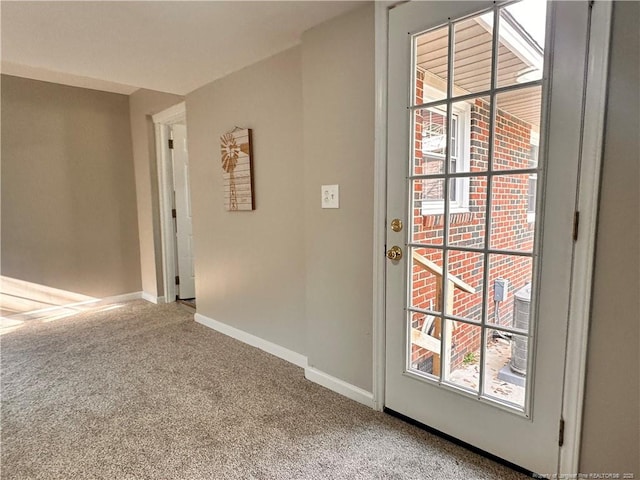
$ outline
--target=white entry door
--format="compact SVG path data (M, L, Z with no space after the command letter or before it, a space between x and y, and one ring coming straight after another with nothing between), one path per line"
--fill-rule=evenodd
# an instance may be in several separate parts
M176 229L177 268L179 279L178 292L178 299L190 299L195 298L195 279L193 249L192 219L190 193L189 168L189 163L187 145L187 129L185 125L175 124L170 127L173 142L172 157L173 162L172 166L173 171L176 217L175 215Z
M389 11L387 243L385 407L533 472L544 474L557 472L560 449L560 427L571 272L585 66L589 20L589 2L550 2L527 0L520 2L462 2L420 1L401 4Z

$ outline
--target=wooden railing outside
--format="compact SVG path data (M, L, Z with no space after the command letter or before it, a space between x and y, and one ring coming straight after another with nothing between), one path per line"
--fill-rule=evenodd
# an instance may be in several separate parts
M450 365L452 338L453 331L459 327L456 321L452 322L453 328L445 329L444 347L442 352L444 359L440 358L442 335L442 318L435 317L433 327L433 336L427 333L428 328L424 324L422 329L411 328L411 342L434 353L433 366L433 374L439 376L443 367L446 378L450 372ZM442 303L443 297L442 292L443 284L441 280L443 276L443 268L414 251L412 256L414 263L437 277L436 286L434 311L452 313L454 302L454 289L458 289L468 293L475 293L475 289L457 277L451 275L447 275L446 301L444 310Z

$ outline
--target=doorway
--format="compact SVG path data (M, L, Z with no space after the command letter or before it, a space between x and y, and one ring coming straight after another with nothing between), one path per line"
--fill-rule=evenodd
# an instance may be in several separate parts
M153 116L153 120L155 127L160 206L160 213L162 236L162 257L164 292L166 298L184 302L194 307L196 297L192 226L191 200L186 116L185 104L181 103Z
M389 10L386 244L387 248L384 407L530 471L545 474L557 473L563 444L565 368L576 242L578 187L584 117L585 72L592 11L589 2L554 2L546 5L526 0L519 2L408 2Z

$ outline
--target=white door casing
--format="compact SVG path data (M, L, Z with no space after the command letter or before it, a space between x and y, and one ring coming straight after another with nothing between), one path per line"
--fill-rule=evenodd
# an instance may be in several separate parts
M163 295L166 302L172 302L178 297L178 285L176 285L176 278L178 271L176 227L172 212L174 208L173 158L169 144L171 137L171 129L173 125L180 124L186 125L186 102L182 102L152 116L154 125L157 168L158 174L159 210L161 237L161 252Z
M180 124L175 124L170 127L173 144L172 154L173 166L173 185L175 197L176 222L176 238L177 266L179 279L178 298L187 299L195 298L195 280L193 250L192 220L187 141L187 126Z
M566 334L569 309L573 246L572 229L576 197L581 138L584 77L589 14L588 2L561 2L551 7L554 17L548 51L553 53L545 98L548 105L545 121L549 134L543 144L548 154L544 193L540 190L538 212L546 212L539 233L539 254L544 253L537 274L538 285L537 324L534 341L536 368L530 373L533 379L530 405L524 416L485 401L460 394L456 391L416 377L406 371L405 353L407 333L406 301L407 257L412 257L406 246L408 233L387 231L387 247L400 244L406 252L405 260L396 264L387 261L386 308L386 353L385 406L529 470L541 473L556 473L559 459L558 430L561 415ZM493 2L413 2L396 7L390 11L388 89L387 222L394 218L407 219L407 173L410 123L407 111L408 88L411 77L411 35L447 23L448 18L454 19L492 7ZM514 442L513 438L522 438L524 442Z

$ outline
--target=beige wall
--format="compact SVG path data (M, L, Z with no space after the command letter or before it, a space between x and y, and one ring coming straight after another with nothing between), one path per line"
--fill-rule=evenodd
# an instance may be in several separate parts
M640 286L639 181L640 84L639 45L640 4L636 2L616 2L614 8L609 91L594 283L593 304L588 355L586 392L580 470L585 473L596 472L634 473L636 478L640 478L640 360L639 353L640 323Z
M186 99L193 211L193 223L198 313L258 336L299 353L305 353L304 270L304 250L302 126L302 103L300 49L294 48L207 85L188 95ZM256 211L247 212L226 212L223 207L222 170L220 164L220 135L236 126L253 128L254 175Z
M373 216L374 117L374 5L368 5L316 27L303 35L302 54L304 105L304 212L306 275L307 352L309 365L368 391L372 390ZM321 184L340 184L340 208L336 210L319 208Z
M1 134L2 164L2 275L60 289L97 297L102 297L140 291L139 254L134 175L132 162L128 96L119 95L2 75L2 130Z
M161 236L159 209L159 199L154 127L151 116L183 101L183 97L144 89L139 89L130 96L130 115L137 203L140 250L140 267L143 291L155 297L163 295Z
M370 391L372 383L372 268L374 73L373 43L374 39L373 5L369 5L350 14L334 19L304 34L302 45L277 55L210 84L186 96L191 168L197 300L199 313L308 356L310 366ZM219 136L237 125L253 129L256 211L227 213L222 203L222 177L219 162ZM320 209L320 188L323 183L340 183L340 210Z

